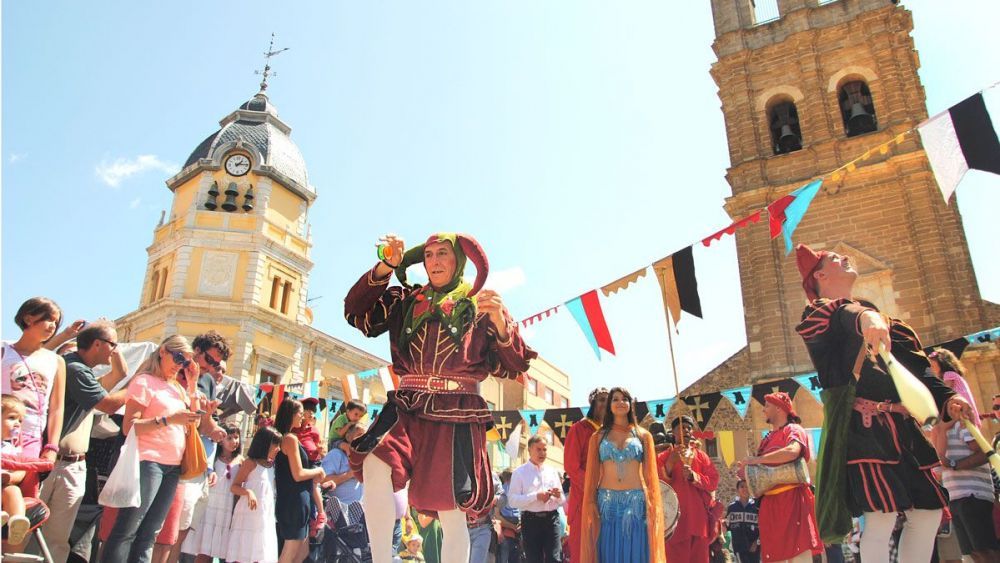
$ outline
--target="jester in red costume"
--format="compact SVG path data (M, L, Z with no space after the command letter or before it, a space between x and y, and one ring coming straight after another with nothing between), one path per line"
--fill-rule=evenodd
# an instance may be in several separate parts
M365 483L363 500L374 562L390 562L395 515L393 493L409 485L409 504L419 512L440 518L443 531L442 561L469 561L469 536L466 525L467 516L476 520L491 512L495 495L486 447L486 432L493 424L484 399L478 394L478 384L490 376L518 380L537 354L525 344L497 292L482 289L488 273L488 261L480 245L469 235L441 233L430 236L425 243L405 251L404 241L393 235L384 236L380 262L360 278L345 298L346 321L371 338L388 332L393 370L400 379L399 389L389 393L387 404L366 433L351 444L350 463L356 475ZM407 284L407 268L422 261L430 283L424 286ZM473 262L478 273L472 286L462 278L467 261ZM402 286L389 286L394 271Z
M585 417L572 425L567 434L564 445L564 468L570 479L571 488L569 493L567 518L569 526L570 562L575 563L581 561L580 549L582 534L582 512L589 443L591 437L601 426L599 419L603 416L608 398L608 390L603 387L592 390L589 396L589 409Z

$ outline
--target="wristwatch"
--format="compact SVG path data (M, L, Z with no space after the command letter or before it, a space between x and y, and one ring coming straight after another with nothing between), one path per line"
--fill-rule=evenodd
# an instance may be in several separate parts
M958 469L957 468L958 463L957 460L951 459L949 459L947 464L950 469L954 470Z

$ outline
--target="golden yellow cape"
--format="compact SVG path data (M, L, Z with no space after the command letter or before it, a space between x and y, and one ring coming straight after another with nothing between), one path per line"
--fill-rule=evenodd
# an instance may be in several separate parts
M655 445L651 434L640 426L635 429L643 445L644 456L640 473L647 509L647 530L651 563L666 563L664 519L655 453ZM590 437L588 448L588 456L582 512L581 563L599 563L597 541L601 525L596 499L597 492L602 476L602 465L599 459L599 446L605 433L600 429Z

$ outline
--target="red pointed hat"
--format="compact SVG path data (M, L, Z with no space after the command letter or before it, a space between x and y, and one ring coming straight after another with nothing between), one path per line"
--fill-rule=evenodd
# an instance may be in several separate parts
M799 244L796 248L796 261L799 272L802 278L802 286L809 300L812 301L819 298L816 280L813 275L819 267L822 260L828 253L825 251L816 252L804 244Z
M795 411L791 397L786 392L777 392L765 395L765 402L773 404L791 416L797 417L798 416Z

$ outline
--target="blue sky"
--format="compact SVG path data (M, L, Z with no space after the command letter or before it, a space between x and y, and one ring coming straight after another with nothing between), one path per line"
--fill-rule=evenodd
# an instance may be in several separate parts
M386 358L386 340L365 340L342 321L342 299L348 287L373 260L373 244L381 233L396 232L416 243L435 230L472 232L487 248L497 285L517 319L541 311L677 250L728 224L722 204L729 191L724 175L729 160L717 88L711 79L713 26L708 2L379 2L169 2L6 2L2 5L2 335L7 340L19 334L11 318L19 303L33 295L50 295L74 318L118 317L137 307L152 230L171 197L163 182L223 117L257 91L257 69L272 30L289 50L277 58L269 93L305 157L319 198L310 211L314 246L310 294L318 328ZM568 313L533 326L528 341L548 359L572 375L575 405L597 384L625 383L643 399L663 398L674 393L661 302L652 277L603 302L618 354L599 363ZM1000 42L994 28L1000 6L989 0L954 2L904 1L913 12L929 112L936 113L1000 78ZM734 242L729 237L695 253L705 319L685 318L676 342L683 387L746 344ZM957 193L982 295L1000 302L1000 267L990 249L1000 200L1000 178L972 171ZM995 122L1000 124L1000 87L986 94Z

